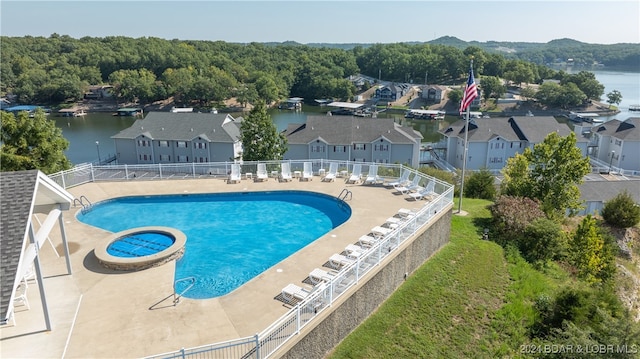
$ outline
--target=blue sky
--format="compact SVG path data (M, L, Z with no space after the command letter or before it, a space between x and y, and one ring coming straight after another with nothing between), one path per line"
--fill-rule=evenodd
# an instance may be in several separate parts
M555 1L543 0L525 1L515 0L493 1L426 0L420 1L259 1L122 1L110 0L58 1L2 0L0 4L0 33L4 36L48 36L55 33L76 38L115 36L142 37L189 40L219 40L229 42L271 42L294 41L301 43L388 43L432 40L444 36L453 36L465 41L547 42L555 39L568 38L592 44L640 43L640 1Z

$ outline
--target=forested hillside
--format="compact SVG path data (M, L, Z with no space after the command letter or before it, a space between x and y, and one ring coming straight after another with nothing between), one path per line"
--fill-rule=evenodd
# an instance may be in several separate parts
M383 81L423 84L462 84L468 71L470 58L474 58L474 69L477 77L496 77L516 83L539 83L544 79L552 78L566 80L566 74L552 70L546 66L515 58L508 53L485 50L478 46L462 47L460 40L452 41L453 45L439 44L378 44L347 49L325 46L319 47L293 43L269 44L255 43L243 44L209 41L167 40L156 38L105 37L101 38L84 37L79 39L54 34L49 37L0 37L0 69L2 74L1 95L14 94L18 103L56 104L81 100L89 85L112 84L119 101L135 101L144 104L172 97L177 104L200 105L216 105L232 97L244 104L265 101L269 103L291 96L298 96L310 100L317 98L332 98L343 101L350 100L357 91L349 76L361 73ZM580 99L591 98L597 99L602 93L581 88ZM625 53L634 53L637 59L638 45L627 45Z

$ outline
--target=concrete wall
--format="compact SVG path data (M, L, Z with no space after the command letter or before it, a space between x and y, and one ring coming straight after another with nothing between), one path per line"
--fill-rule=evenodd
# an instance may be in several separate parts
M359 284L349 290L356 290L350 296L341 298L317 317L315 321L302 330L298 340L285 345L279 353L275 353L275 357L286 359L302 359L323 358L388 298L404 281L405 272L410 275L430 257L449 241L452 212L450 208L440 214L424 232L418 235L412 240L406 241L396 252L395 256L390 256L378 270L370 272Z

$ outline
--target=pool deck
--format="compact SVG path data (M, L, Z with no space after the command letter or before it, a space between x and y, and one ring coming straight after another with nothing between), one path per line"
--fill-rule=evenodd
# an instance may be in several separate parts
M272 178L263 183L244 179L238 184L228 184L223 179L200 179L88 183L68 190L75 197L85 196L93 203L110 198L135 195L257 191L270 190L307 190L338 196L345 187L353 192L352 199L347 201L352 209L351 219L227 295L207 300L181 299L179 305L173 306L174 261L161 266L137 272L116 272L100 267L93 252L95 245L111 233L81 223L75 219L78 207L64 213L65 229L71 255L72 276L67 274L59 228L54 228L50 237L52 244L46 242L41 249L43 280L52 328L47 331L37 282L29 282L28 293L30 308L16 307L16 326L7 325L0 328L0 358L135 358L254 335L262 331L290 309L275 298L288 283L300 284L315 267L321 268L332 254L342 252L347 245L356 242L359 237L398 212L400 208L416 209L426 204L424 200L416 202L388 187L347 184L340 177L333 182L324 182L316 175L312 181L279 182ZM53 245L61 256L57 258Z

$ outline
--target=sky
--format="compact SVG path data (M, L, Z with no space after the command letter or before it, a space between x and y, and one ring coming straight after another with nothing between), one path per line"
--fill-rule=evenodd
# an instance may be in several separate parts
M223 41L241 43L294 41L300 43L374 43L425 42L449 35L464 41L486 41L544 43L557 39L568 38L591 44L640 43L640 0L588 1L513 0L491 1L432 0L412 1L306 1L247 1L243 0L227 1L206 0L196 1L131 1L109 0L58 1L2 0L0 4L0 35L11 37L65 35L75 38L117 36L138 37L156 37L166 39Z

